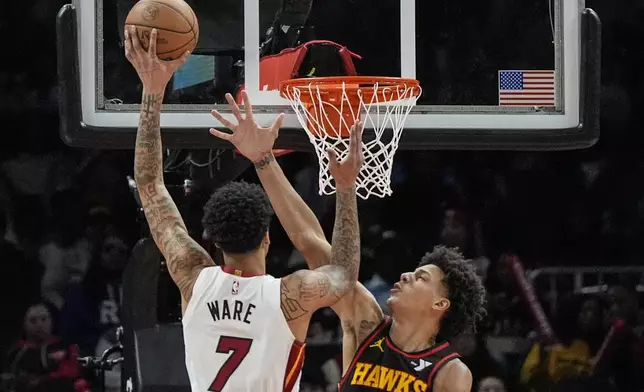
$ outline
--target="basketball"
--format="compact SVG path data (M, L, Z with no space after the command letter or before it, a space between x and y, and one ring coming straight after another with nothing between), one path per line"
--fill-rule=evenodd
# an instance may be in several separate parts
M199 36L199 28L197 18L191 7L184 0L139 0L129 12L126 19L125 26L135 26L142 46L147 50L151 31L156 28L158 33L157 38L157 54L161 60L173 60L179 58L187 51L193 51L197 44Z

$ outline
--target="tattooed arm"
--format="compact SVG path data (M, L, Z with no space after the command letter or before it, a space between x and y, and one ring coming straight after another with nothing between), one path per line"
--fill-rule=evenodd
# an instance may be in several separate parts
M163 93L144 91L139 125L136 140L134 176L138 188L141 201L150 230L154 240L165 258L169 273L180 291L184 310L191 297L194 284L201 270L206 267L215 265L210 256L198 243L191 238L180 214L163 181L162 156L162 147L160 129L160 115Z
M313 270L302 270L286 277L282 278L281 297L282 310L297 339L301 341L305 340L310 317L313 312L320 308L333 305L345 294L354 288L357 279L360 257L360 240L355 187L339 189L336 193L336 218L333 235L333 243L330 264Z
M268 152L263 158L256 160L254 164L259 178L271 202L273 208L280 222L296 248L303 256L311 270L318 271L331 263L333 250L331 245L326 239L322 228L314 213L289 182L272 153ZM360 344L377 326L384 318L384 313L374 297L360 282L356 282L355 287L344 295L332 308L340 319L343 329L343 363L346 368L351 362ZM285 290L282 294L282 300L283 310L286 304L285 316L292 313L303 314L307 313L299 304L293 290ZM312 285L311 281L307 281L303 286L307 292ZM324 284L317 284L325 288Z
M272 153L270 153L254 164L259 178L270 199L273 208L280 222L296 248L303 256L311 270L315 270L330 263L332 258L332 247L326 239L323 231L315 215L289 182ZM342 297L332 308L341 320L344 334L343 345L344 364L348 365L353 357L357 348L366 337L384 318L383 312L372 294L361 284L357 282L355 288Z
M317 271L330 263L332 258L332 247L326 239L323 231L315 215L289 182L272 153L270 153L254 164L259 178L271 202L273 208L280 222L296 248L304 257L310 269ZM355 288L344 295L332 308L341 320L343 331L343 363L346 369L351 362L360 344L377 326L384 319L384 313L374 297L360 282L356 282ZM304 312L296 300L292 300L293 291L283 291L283 309L286 301L288 312Z
M125 55L137 72L143 85L143 94L139 124L136 138L134 175L141 201L150 230L155 242L164 256L171 276L179 289L182 297L182 307L184 311L192 295L194 284L201 270L205 267L214 265L208 253L197 243L190 236L176 206L164 184L163 177L162 144L160 126L160 114L165 88L173 74L186 60L189 53L174 61L161 61L156 54L157 32L154 28L150 34L148 49L143 49L135 27L131 26L125 30Z
M183 300L184 308L191 298L194 283L202 268L215 265L208 253L195 241L191 238L176 206L164 184L162 164L162 147L160 131L160 115L163 93L144 91L139 126L136 139L135 160L134 174L143 208L154 240L165 258L170 274L180 291Z

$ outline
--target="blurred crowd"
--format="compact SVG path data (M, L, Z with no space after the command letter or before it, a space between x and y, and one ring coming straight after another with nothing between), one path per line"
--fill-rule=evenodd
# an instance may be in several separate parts
M644 109L643 26L644 1L631 0L620 2L588 2L603 18L602 136L598 145L588 150L562 153L422 152L398 152L392 177L394 196L360 203L363 248L360 278L384 306L390 286L436 244L458 246L477 267L489 290L488 315L476 334L463 336L455 342L474 376L476 392L537 391L644 391L643 281L644 239L644 141L637 113ZM0 280L4 332L0 336L0 392L98 391L96 375L80 366L77 358L98 355L115 343L122 299L121 272L131 258L132 247L145 231L126 177L132 173L133 152L72 149L63 145L58 136L54 20L62 0L7 3L0 19L0 31L8 38L30 23L29 33L7 43L11 61L5 61L0 72L0 113L6 134L0 154ZM339 324L331 311L319 311L310 328L302 391L332 391L341 374ZM508 255L518 255L528 270L537 271L547 267L593 267L596 271L581 291L571 275L550 273L547 279L533 281L559 342L545 344L506 262ZM295 153L279 158L290 180L315 212L329 235L334 220L334 199L317 194L317 162L309 153ZM271 228L272 246L268 264L269 273L279 276L306 265L276 221ZM188 196L180 189L186 173L169 173L167 184L179 186L173 193L193 232L198 237L201 204L211 190L206 182ZM105 379L109 391L120 391L118 368ZM456 58L472 67L486 58L462 54ZM257 181L251 169L242 176L246 181ZM450 72L436 63L437 72ZM489 1L498 8L504 0ZM605 267L621 267L602 274Z

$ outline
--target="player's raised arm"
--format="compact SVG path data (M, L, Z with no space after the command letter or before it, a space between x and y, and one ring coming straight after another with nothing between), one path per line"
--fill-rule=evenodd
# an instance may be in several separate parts
M282 278L282 309L285 316L290 323L301 318L307 328L310 315L319 308L333 305L348 292L353 290L357 280L360 258L360 238L357 205L356 189L355 185L357 176L363 163L363 156L361 143L362 137L362 123L352 129L348 155L340 163L333 149L328 151L330 162L331 173L336 181L336 215L332 241L331 259L329 264L313 270L302 270L286 277ZM294 332L301 330L296 322Z
M154 29L150 36L149 48L145 50L141 45L135 27L125 30L125 55L136 70L143 84L143 93L140 118L136 139L134 175L141 201L150 230L155 242L164 256L170 273L181 293L184 310L191 297L194 283L201 269L214 264L208 253L195 241L190 236L176 206L164 184L163 175L162 144L160 126L160 114L166 86L173 74L186 60L188 53L184 54L181 58L173 61L161 61L156 54L156 41L157 33Z
M243 122L239 108L231 95L227 93L226 98L230 105L232 111L239 123L236 125L227 120L216 111L211 112L217 119L235 133L231 134L212 129L211 133L216 136L229 141L245 156L253 162L260 180L271 202L272 207L293 244L304 257L310 269L314 269L318 267L329 263L331 256L331 246L327 240L317 218L313 212L291 185L273 155L272 149L281 124L282 115L268 128L257 127L254 122ZM248 96L244 91L243 95L246 112L252 114L252 108Z
M219 130L211 129L213 135L231 142L245 156L254 163L257 173L277 216L294 245L303 256L311 270L330 264L332 249L314 213L290 184L272 153L273 144L277 137L283 116L279 117L270 127L260 127L253 121L245 121L232 96L228 93L227 98L238 125L229 121L216 111L211 112L221 123L230 129L233 133L225 133ZM352 292L348 293L334 305L333 309L341 319L344 333L343 349L344 363L349 364L359 344L382 320L384 316L382 311L372 294L358 282ZM329 288L316 286L313 278L303 282L307 291L326 290ZM302 313L301 307L291 297L290 302L293 315ZM246 113L252 114L251 104L246 93L243 94ZM307 274L303 270L297 274ZM294 294L286 292L290 297Z

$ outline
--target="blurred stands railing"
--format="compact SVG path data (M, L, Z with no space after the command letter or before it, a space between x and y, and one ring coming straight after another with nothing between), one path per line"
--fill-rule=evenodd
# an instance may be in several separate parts
M556 310L557 302L560 297L563 293L597 294L606 292L610 283L617 283L617 277L626 275L638 280L637 291L644 294L644 266L639 267L627 266L613 266L609 267L601 266L594 266L590 267L551 267L535 269L528 272L528 278L540 293L544 293L543 299L547 302L552 314Z

